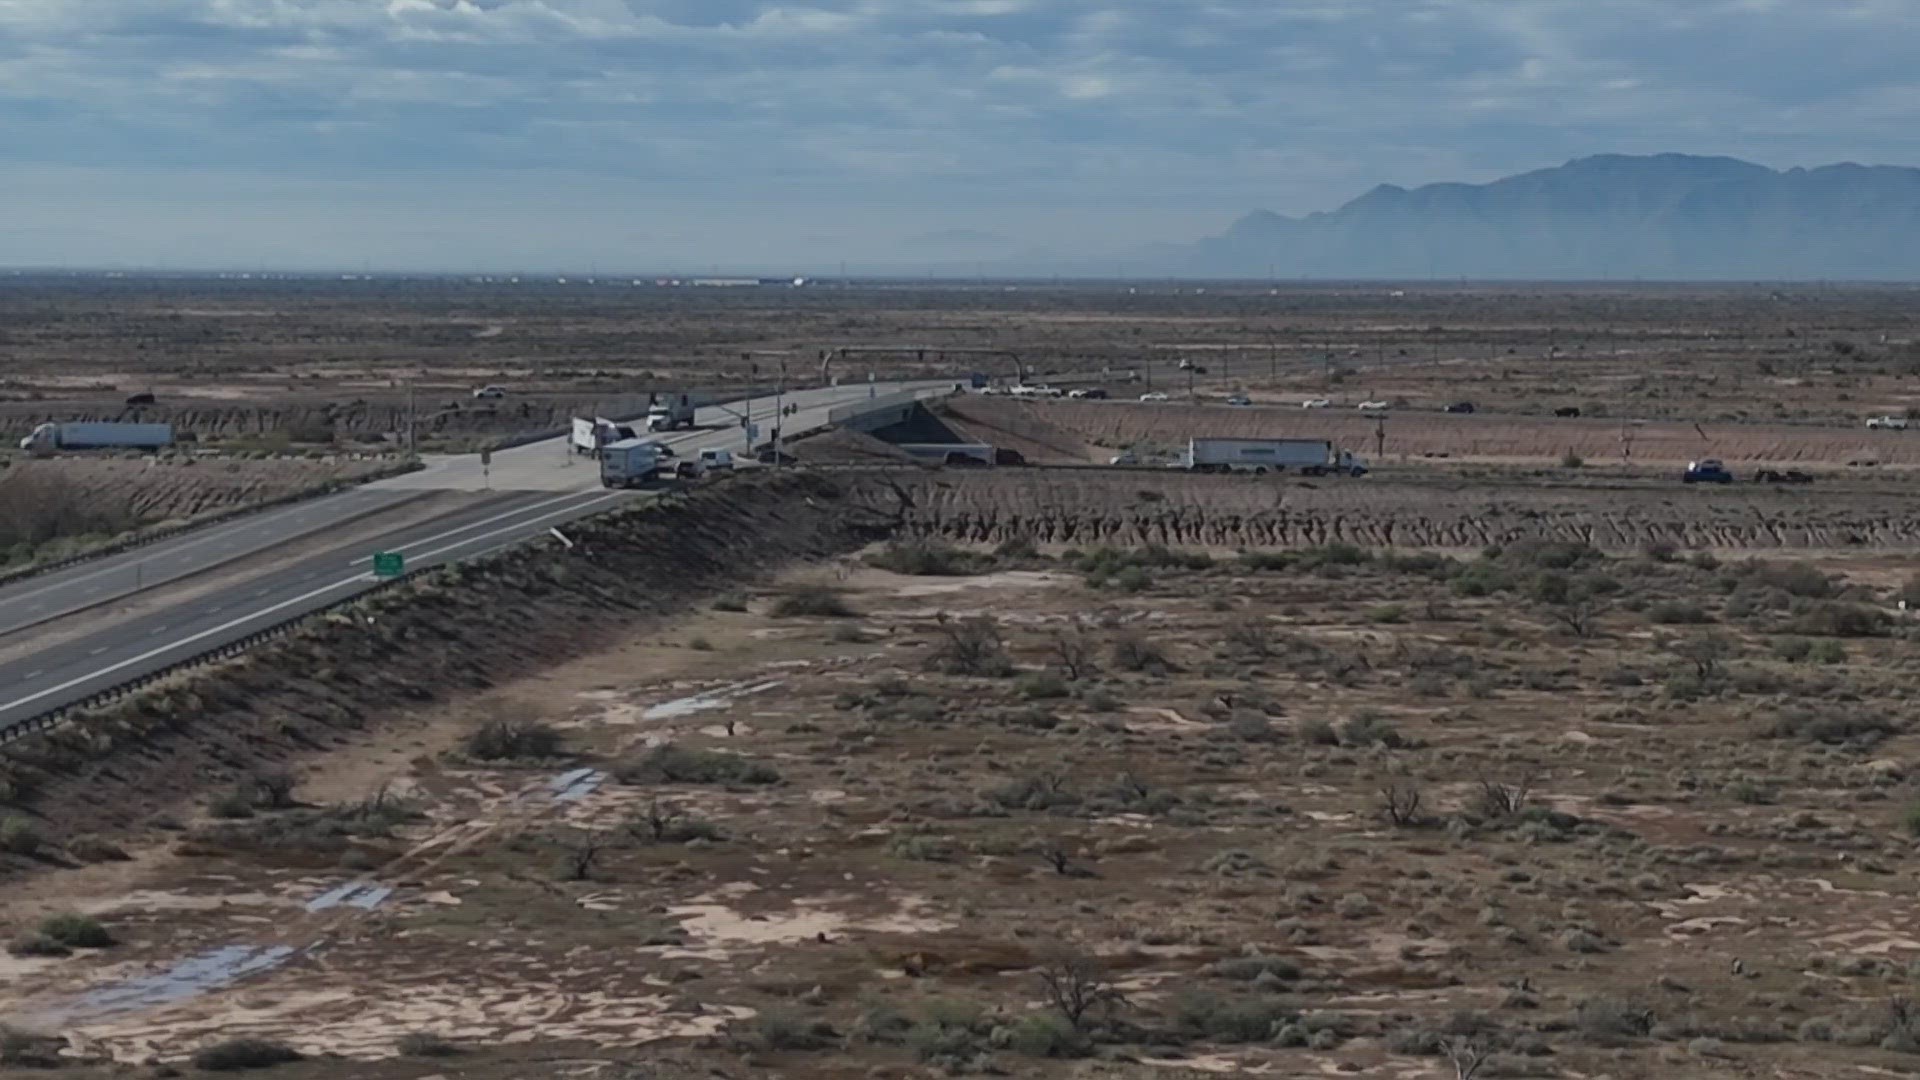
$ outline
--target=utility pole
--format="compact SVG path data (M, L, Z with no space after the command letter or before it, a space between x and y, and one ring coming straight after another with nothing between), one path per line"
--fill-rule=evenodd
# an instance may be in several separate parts
M1376 459L1384 461L1385 423L1385 415L1376 416L1376 430L1375 434L1376 446Z
M407 448L410 455L417 456L416 399L416 383L410 378L407 384L408 395L407 404L408 413L407 428Z

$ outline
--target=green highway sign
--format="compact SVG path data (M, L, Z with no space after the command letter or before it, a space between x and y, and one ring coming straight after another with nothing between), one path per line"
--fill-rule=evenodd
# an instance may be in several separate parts
M383 551L374 553L373 560L374 573L380 578L395 578L404 575L404 557L402 553L395 551Z

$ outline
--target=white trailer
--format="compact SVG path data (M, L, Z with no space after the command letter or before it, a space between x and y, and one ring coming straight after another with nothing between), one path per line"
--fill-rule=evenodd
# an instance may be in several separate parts
M589 419L576 417L571 420L570 444L574 453L597 457L602 448L611 444L637 437L637 433L631 425L622 424L603 418Z
M1192 472L1248 472L1261 475L1292 470L1307 475L1343 474L1358 477L1368 472L1365 461L1325 440L1279 439L1210 439L1191 439L1182 464Z
M174 430L171 424L156 423L89 422L43 423L19 442L19 447L39 455L61 450L102 449L161 449L173 444Z
M642 486L657 475L662 463L659 445L649 440L627 439L605 445L600 452L600 478L604 488L632 488Z

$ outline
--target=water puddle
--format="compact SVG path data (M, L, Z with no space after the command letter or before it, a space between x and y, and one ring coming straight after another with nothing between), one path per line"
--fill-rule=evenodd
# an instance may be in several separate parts
M782 685L778 680L760 683L740 683L663 703L648 708L642 714L642 720L655 721L673 719L722 708L740 698L769 691Z
M557 776L548 781L547 787L554 800L562 802L576 802L584 800L595 792L607 778L606 774L591 768L581 768Z
M292 946L273 945L269 946L228 946L208 951L179 962L167 971L114 984L83 995L73 1011L79 1015L105 1016L133 1012L175 1004L232 984L248 976L280 966L297 954Z

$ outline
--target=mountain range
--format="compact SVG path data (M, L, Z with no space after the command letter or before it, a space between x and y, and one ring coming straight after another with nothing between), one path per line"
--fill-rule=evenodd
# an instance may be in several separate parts
M1780 171L1732 158L1662 154L1650 156L1600 155L1479 185L1442 182L1412 189L1383 184L1336 210L1297 218L1260 210L1243 217L1220 236L1156 251L1151 259L1183 274L1214 277L1565 279L1642 278L1667 280L1920 279L1920 169L1846 164Z

